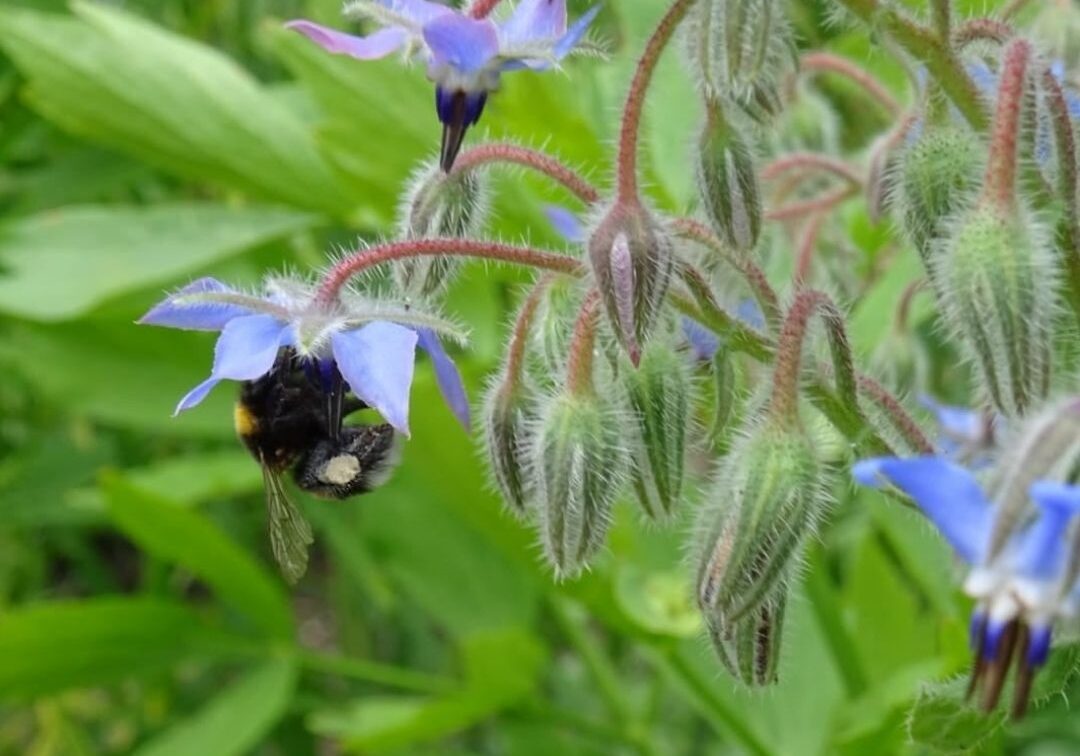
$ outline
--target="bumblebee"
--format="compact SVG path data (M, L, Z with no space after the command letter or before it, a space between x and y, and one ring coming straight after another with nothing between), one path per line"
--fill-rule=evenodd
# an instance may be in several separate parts
M273 368L261 378L242 384L234 412L234 422L238 436L262 468L272 551L287 581L296 582L307 569L308 547L314 539L309 525L287 495L282 477L290 470L298 487L318 497L340 500L371 491L386 480L398 458L395 433L391 425L344 425L344 419L368 406L348 393L336 369L328 376L316 371L315 367L297 357L293 349L286 347L279 352Z

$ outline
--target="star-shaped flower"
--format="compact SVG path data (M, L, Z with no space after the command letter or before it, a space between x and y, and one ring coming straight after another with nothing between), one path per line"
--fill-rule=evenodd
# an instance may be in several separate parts
M197 406L221 380L254 381L270 371L282 347L293 347L329 384L339 375L356 396L381 414L395 428L408 436L408 411L416 348L419 344L431 357L442 394L457 418L468 428L469 406L460 375L441 344L438 334L457 336L457 330L446 321L413 308L385 303L347 292L335 304L320 304L313 288L301 282L283 278L268 279L262 296L243 293L213 278L202 278L175 292L144 315L138 323L192 330L220 331L210 376L181 399L175 413Z
M1037 480L1028 491L1037 512L1029 525L1011 534L997 533L997 512L971 472L941 457L907 458L877 458L858 462L853 471L858 482L875 487L891 484L911 497L971 569L964 583L964 590L977 601L971 625L971 641L976 657L970 691L983 685L983 706L988 710L996 706L1006 676L1015 656L1017 660L1016 688L1013 703L1014 717L1024 714L1034 674L1048 659L1053 621L1074 612L1070 594L1077 581L1070 565L1072 555L1068 535L1071 523L1080 510L1080 486Z
M474 18L443 5L425 0L360 0L347 6L347 14L370 19L382 28L364 37L350 35L301 19L286 24L330 52L365 60L382 58L402 48L408 57L421 59L426 65L428 77L436 84L436 111L443 126L441 168L450 171L468 128L480 119L489 93L497 89L502 72L524 69L543 70L553 67L580 43L586 30L600 9L596 5L568 28L566 0L521 0L508 18L499 24L488 18Z

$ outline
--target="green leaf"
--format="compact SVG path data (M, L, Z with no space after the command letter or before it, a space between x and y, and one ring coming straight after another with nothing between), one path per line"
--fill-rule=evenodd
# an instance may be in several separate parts
M70 688L103 685L134 676L156 672L193 657L204 657L224 648L228 637L208 627L197 614L180 604L161 600L107 598L44 604L5 611L0 620L0 698L24 698L51 695Z
M194 715L176 724L135 751L133 756L189 756L193 754L211 754L215 756L239 756L250 752L283 716L295 690L298 670L292 661L280 659L267 662L245 674L213 697Z
M533 637L519 630L479 634L468 638L463 649L466 678L462 691L436 698L379 696L360 699L341 709L316 712L309 719L310 729L323 736L341 738L349 749L365 753L369 750L398 748L446 737L475 725L520 700L532 691L546 659L544 650Z
M59 210L16 221L0 229L0 310L23 317L48 321L76 318L106 299L136 289L166 283L249 248L310 225L315 218L300 213L260 208L231 209L217 204L167 203L147 208L121 207L84 207Z
M947 753L968 753L1001 726L1006 717L1002 711L985 714L964 702L963 695L967 680L955 680L950 682L926 687L919 696L910 714L908 723L909 735L916 743Z
M344 216L352 204L321 157L302 121L234 63L213 49L179 36L122 11L97 3L76 2L73 7L77 18L12 9L0 10L0 43L30 82L27 96L36 110L67 131L109 146L184 177L209 180L302 207Z
M925 276L921 261L913 249L905 248L891 260L887 268L857 305L849 321L848 332L854 350L860 355L870 355L879 344L886 339L890 329L894 327L895 314L907 288ZM913 325L919 323L934 309L930 296L918 296L913 300L908 322Z
M244 551L231 541L201 513L139 490L116 475L108 475L102 483L109 515L123 532L148 552L168 562L180 565L209 584L223 601L245 615L270 636L288 638L293 630L289 606L280 585Z

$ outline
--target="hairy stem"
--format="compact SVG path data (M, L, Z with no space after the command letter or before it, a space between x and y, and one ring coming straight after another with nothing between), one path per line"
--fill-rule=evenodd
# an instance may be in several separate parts
M371 661L297 648L294 653L297 660L304 669L314 673L322 673L427 694L443 694L457 689L460 685L453 679L430 675L403 668Z
M687 218L679 218L672 223L678 235L685 239L694 241L707 247L716 252L722 260L734 269L745 281L758 304L771 330L778 330L782 315L777 296L763 270L750 257L734 254L711 229L695 220Z
M596 331L598 320L600 297L598 290L590 289L581 306L572 337L567 369L567 388L572 394L579 395L587 394L593 391L592 379L594 359Z
M955 29L952 39L955 48L961 50L970 44L977 41L988 41L1003 44L1009 40L1016 32L1010 24L994 18L976 18L964 22Z
M1048 107L1050 111L1056 153L1058 186L1057 193L1064 210L1057 232L1068 291L1068 299L1076 317L1080 320L1080 219L1078 215L1077 200L1078 183L1076 147L1072 122L1062 88L1051 71L1046 70L1042 77Z
M825 326L829 342L837 393L852 414L859 415L857 382L852 355L846 332L843 314L825 293L814 290L804 290L797 295L790 309L779 339L776 353L772 392L769 405L771 414L781 422L795 425L798 421L798 403L802 371L802 356L810 319L815 315L820 315Z
M975 85L959 58L952 51L948 40L941 40L934 31L912 20L893 7L883 4L878 0L837 0L840 4L869 26L880 29L894 39L909 54L923 64L973 128L980 132L985 130L988 124L988 118Z
M807 200L796 201L767 212L765 217L769 220L778 221L790 220L821 212L828 212L844 201L857 194L859 190L855 187L845 186Z
M952 15L951 0L931 0L932 12L934 27L938 34L940 40L948 44L952 36Z
M797 152L778 157L761 170L761 179L768 181L774 180L793 172L798 172L804 174L814 171L818 171L832 174L852 185L858 187L862 185L863 180L851 166L843 161L828 155L809 152Z
M529 335L543 296L547 289L555 278L555 274L546 274L535 283L523 303L515 321L508 350L506 371L507 377L507 386L512 387L517 386L523 373L524 361Z
M887 90L873 75L846 58L828 52L813 52L802 56L800 67L802 71L835 73L846 78L858 86L868 95L892 115L897 116L901 111L901 106Z
M910 447L918 454L929 455L934 453L934 447L916 422L907 412L900 403L887 389L874 379L861 374L858 378L858 388L860 394L871 402L888 417L892 425Z
M983 201L991 203L1001 210L1009 211L1015 208L1018 161L1018 146L1021 130L1021 119L1027 87L1028 67L1031 55L1031 46L1025 39L1014 41L1005 52L998 91L998 97L984 182Z
M623 111L618 147L617 170L617 201L621 203L638 202L638 145L646 95L659 59L679 24L697 0L675 0L655 30L638 62Z
M485 143L464 151L458 157L450 175L466 172L487 164L498 163L508 163L526 167L546 175L563 186L587 204L597 203L601 199L599 190L577 172L549 154L510 143Z
M351 254L334 265L321 282L317 295L317 302L324 304L335 302L341 289L353 275L390 261L422 257L450 256L492 260L573 275L583 275L584 269L580 262L568 256L536 249L492 242L455 238L396 241L378 245Z

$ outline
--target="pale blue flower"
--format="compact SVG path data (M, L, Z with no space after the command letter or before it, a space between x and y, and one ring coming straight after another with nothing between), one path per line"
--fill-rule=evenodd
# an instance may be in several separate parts
M545 70L556 65L578 45L600 8L596 5L568 28L566 0L521 0L510 16L500 23L488 18L475 19L449 7L424 0L363 0L349 4L348 13L375 21L382 28L367 36L352 36L302 19L287 24L328 51L364 60L382 58L399 49L425 62L428 76L436 85L436 111L443 126L441 165L447 172L452 166L468 128L480 119L489 93L497 89L502 72L524 69Z
M1072 612L1070 597L1075 579L1069 570L1070 545L1068 536L1070 526L1080 510L1080 486L1048 481L1036 481L1028 491L1036 512L1031 522L1014 533L997 534L996 511L972 473L943 457L879 458L860 461L852 471L861 484L878 487L889 483L909 495L971 569L964 583L964 590L977 601L970 632L977 659L973 684L989 679L984 704L989 708L995 706L1002 682L1015 654L1018 658L1018 693L1013 712L1023 712L1032 674L1048 660L1053 621Z
M440 390L456 417L468 428L470 408L460 376L436 333L453 334L455 329L443 320L408 307L399 307L346 292L332 307L319 304L311 287L288 279L270 279L262 296L248 295L211 278L201 278L166 298L140 319L139 323L191 330L220 331L210 376L185 395L176 407L176 414L198 405L221 380L254 381L270 371L282 347L292 347L320 376L340 376L355 396L380 413L394 427L408 436L409 398L417 345L431 356Z

